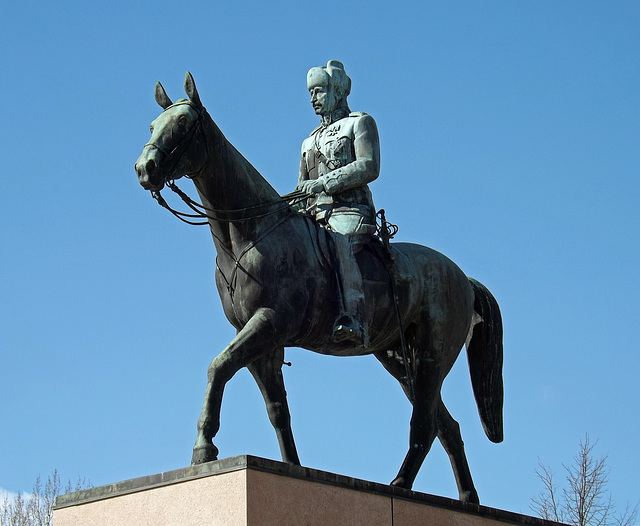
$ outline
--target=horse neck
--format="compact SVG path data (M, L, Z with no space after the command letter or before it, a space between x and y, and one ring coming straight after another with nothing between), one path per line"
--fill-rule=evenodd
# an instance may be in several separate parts
M204 138L208 155L204 167L194 179L194 183L204 206L217 211L249 209L246 214L251 214L253 208L257 216L268 210L267 204L277 202L280 197L276 191L232 144L226 138L208 114L203 121ZM232 223L210 219L209 223L214 237L228 245L240 245L257 233L282 217L283 211L265 219L261 218ZM266 205L262 209L259 205ZM219 214L224 217L225 213ZM237 212L234 216L239 217Z

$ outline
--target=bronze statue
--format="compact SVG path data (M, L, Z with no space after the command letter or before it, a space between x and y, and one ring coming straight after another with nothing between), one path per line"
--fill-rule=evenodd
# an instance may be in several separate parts
M351 79L346 75L343 64L332 59L325 67L314 67L307 74L307 86L311 95L311 103L316 113L321 116L321 123L303 143L297 189L312 195L303 210L311 215L318 223L336 234L334 241L342 301L342 311L334 324L333 335L336 341L347 341L366 347L368 343L368 331L364 323L365 308L361 274L356 259L356 252L367 243L376 231L375 209L368 183L376 179L380 170L380 151L377 127L372 117L362 112L351 112L346 101L351 89Z
M220 427L220 411L224 386L241 367L248 367L259 386L285 462L299 464L281 370L285 347L299 347L323 354L345 356L373 354L399 382L413 406L408 452L392 485L410 488L436 435L450 457L461 500L479 503L467 462L459 428L439 396L442 383L466 343L473 388L483 426L489 439L497 443L503 439L502 326L498 305L489 291L480 283L467 277L449 258L427 247L406 243L391 243L390 248L395 264L395 297L392 293L388 270L379 243L371 242L356 254L363 276L364 311L360 314L369 331L367 347L334 336L334 322L343 314L333 258L329 249L335 233L319 226L315 219L295 211L288 201L307 199L310 182L302 183L301 190L282 197L226 139L202 105L191 74L187 73L184 89L190 98L172 102L159 82L154 96L164 110L153 122L151 136L135 165L139 181L161 204L189 223L200 216L209 227L217 252L215 279L226 316L238 334L209 365L207 386L191 462L195 464L216 460L219 452L212 441ZM194 212L187 214L170 209L159 192L166 186L178 193ZM193 180L202 204L191 200L174 182L184 175ZM392 314L396 298L403 331Z

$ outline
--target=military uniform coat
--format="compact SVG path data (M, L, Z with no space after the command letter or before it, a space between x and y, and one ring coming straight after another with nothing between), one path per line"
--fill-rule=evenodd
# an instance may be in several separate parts
M354 112L345 117L315 129L302 145L299 178L298 183L311 179L321 180L324 190L307 201L306 210L314 216L318 222L325 224L338 233L349 235L369 235L375 233L375 209L368 183L378 178L380 167L380 151L377 127L373 118L364 112Z

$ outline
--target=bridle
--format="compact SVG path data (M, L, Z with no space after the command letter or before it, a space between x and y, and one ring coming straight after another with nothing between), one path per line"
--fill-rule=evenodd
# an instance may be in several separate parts
M244 222L269 216L285 210L291 206L311 196L312 195L297 190L284 195L273 201L243 208L233 209L216 209L205 206L194 200L178 187L173 178L165 181L166 186L179 196L182 200L194 213L188 213L177 211L168 204L161 194L161 190L151 190L152 197L162 206L183 222L192 225L207 225L209 220L231 223ZM201 109L195 106L192 101L183 100L168 106L164 111L180 105L188 105L197 113L197 117L187 132L170 152L150 141L145 146L153 146L165 156L165 162L170 162L167 172L171 173L176 166L180 163L192 140L198 127L202 130L204 114L209 114L203 106ZM207 149L207 160L210 156L209 144L205 142ZM191 179L198 176L199 172L190 176L184 175ZM191 219L205 219L205 221L195 221ZM268 208L277 206L269 211Z
M150 146L158 150L164 155L166 160L170 162L167 172L171 173L180 162L192 140L198 127L202 128L203 114L191 101L182 100L167 107L164 111L166 111L177 106L188 105L196 112L197 116L187 132L178 142L174 148L170 151L163 148L154 142L150 141L143 146L145 147ZM203 108L204 114L207 110ZM180 154L176 158L176 153ZM207 156L210 154L207 150Z

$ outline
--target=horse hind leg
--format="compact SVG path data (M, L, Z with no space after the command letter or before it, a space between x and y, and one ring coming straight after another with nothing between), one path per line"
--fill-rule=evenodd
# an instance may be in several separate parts
M449 457L451 463L459 493L459 499L464 502L479 504L479 498L473 482L465 452L459 424L451 415L440 398L438 409L437 419L438 427L437 436Z
M284 359L284 348L280 347L270 354L260 358L252 363L248 367L256 382L263 396L270 421L276 433L283 462L300 465L299 459L291 427L290 416L282 372L282 367Z
M391 483L392 485L410 489L436 437L438 429L437 416L440 391L442 380L437 363L424 355L415 360L413 392L415 397L410 425L409 441L410 446L402 465L396 477ZM418 356L420 349L415 346L417 339L411 338L410 348L414 350L413 356Z
M415 389L416 399L413 405L413 410L410 425L410 432L409 436L410 446L402 465L396 477L391 483L392 485L410 489L435 439L437 432L437 421L436 414L437 408L432 400L434 396L429 388L425 388L420 380L416 380Z
M479 498L472 479L465 452L459 424L453 418L440 398L437 411L437 436L449 458L451 463L459 493L459 499L464 502L479 503ZM388 372L400 383L406 396L410 399L405 366L398 358L400 352L375 352L376 358L380 361ZM402 481L396 479L392 484L402 485Z
M435 439L438 430L437 417L437 407L436 403L439 399L439 384L437 370L431 360L431 367L419 366L417 373L415 369L415 357L417 353L416 344L418 340L415 327L410 327L406 333L409 346L410 374L414 375L412 379L407 378L407 369L402 358L402 347L385 351L379 351L374 354L384 367L400 384L405 394L413 406L413 410L410 425L410 448L396 477L391 483L391 485L410 489ZM408 386L412 380L413 390ZM412 391L416 399L412 401Z

